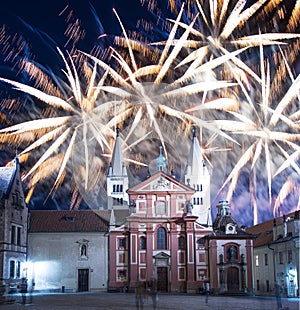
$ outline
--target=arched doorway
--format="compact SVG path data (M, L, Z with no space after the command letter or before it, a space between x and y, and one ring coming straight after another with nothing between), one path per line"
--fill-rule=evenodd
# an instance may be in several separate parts
M239 272L238 268L234 267L229 267L227 270L227 290L230 291L238 291L239 289Z

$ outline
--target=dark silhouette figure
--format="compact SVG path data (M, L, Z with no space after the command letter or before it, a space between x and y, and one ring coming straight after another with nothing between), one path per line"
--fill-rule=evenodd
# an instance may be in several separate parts
M22 304L26 304L26 295L28 286L27 281L27 279L26 278L22 278L22 280L20 286L20 292L22 295Z
M152 300L153 308L153 310L156 310L157 308L158 297L157 286L157 281L154 279L152 279L147 283L148 289L147 291Z
M280 285L279 285L277 281L275 281L274 288L277 304L277 309L282 309L282 304L281 297L282 289Z
M205 289L204 287L205 293L205 303L207 304L208 303L208 299L210 292L210 286L209 282L206 282L205 285Z
M136 307L137 310L142 310L144 308L144 304L146 296L146 289L145 282L138 281L140 282L137 283L135 295Z

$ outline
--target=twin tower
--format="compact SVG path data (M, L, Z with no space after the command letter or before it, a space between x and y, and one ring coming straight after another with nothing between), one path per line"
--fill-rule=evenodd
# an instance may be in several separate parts
M193 138L191 144L185 171L184 178L181 182L196 190L192 197L192 215L197 216L197 223L208 227L212 226L212 221L210 203L210 174L203 158L202 152L196 134L196 130L194 127L193 132ZM124 159L118 129L108 174L107 177L107 187L108 209L121 210L128 210L131 206L127 192L130 183ZM168 174L166 159L162 153L162 147L160 147L160 153L156 160L156 172L162 171Z

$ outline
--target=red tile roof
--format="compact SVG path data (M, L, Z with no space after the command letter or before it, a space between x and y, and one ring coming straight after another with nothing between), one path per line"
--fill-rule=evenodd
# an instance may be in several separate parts
M253 244L254 248L256 247L268 245L268 244L272 243L273 239L273 231L274 221L275 221L277 226L283 224L283 217L279 217L256 225L246 229L247 232L257 236ZM294 212L286 216L294 217Z
M29 233L42 232L103 232L108 231L109 223L109 215L105 213L110 213L109 211L105 211L81 210L31 210L29 216ZM103 216L100 215L103 213Z

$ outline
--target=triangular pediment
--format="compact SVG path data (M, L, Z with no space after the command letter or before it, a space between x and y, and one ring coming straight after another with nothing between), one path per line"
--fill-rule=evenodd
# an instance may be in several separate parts
M170 255L167 254L163 252L160 252L153 256L155 259L166 259L170 258Z
M188 192L193 193L194 191L193 189L186 185L180 182L176 179L162 172L159 172L154 175L137 185L128 190L129 193L133 191L136 192L155 192L164 191L173 192L184 193Z

